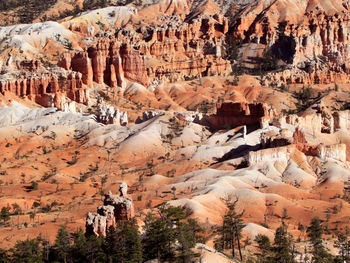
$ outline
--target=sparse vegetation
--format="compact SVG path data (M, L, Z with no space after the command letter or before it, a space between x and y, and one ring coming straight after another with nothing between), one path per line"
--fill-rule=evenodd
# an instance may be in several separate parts
M0 214L0 218L3 222L4 223L5 223L10 220L10 214L9 209L10 211L9 207L2 207Z

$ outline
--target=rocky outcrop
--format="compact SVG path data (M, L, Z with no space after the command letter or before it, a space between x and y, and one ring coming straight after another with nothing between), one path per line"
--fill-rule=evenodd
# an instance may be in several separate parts
M350 74L346 73L341 70L337 71L333 71L326 67L325 66L321 67L315 65L315 66L311 67L306 71L298 68L288 69L281 72L276 72L267 74L264 78L264 85L274 84L278 85L283 83L288 85L291 84L299 84L310 85L315 84L346 83L350 83Z
M326 145L320 144L317 148L318 156L322 159L333 159L338 160L342 162L346 162L346 145L344 144Z
M153 118L159 115L160 113L161 112L149 111L145 111L144 113L143 111L141 118L140 116L136 119L135 123L138 124L144 122Z
M126 195L127 189L127 185L123 182L119 190L120 191L120 195L114 195L113 196L111 192L105 196L104 205L108 205L114 207L114 213L116 221L121 220L125 220L130 219L135 216L134 215L134 209L132 199Z
M86 220L86 232L88 235L105 236L106 234L106 228L107 224L106 223L106 216L100 215L96 213L92 213L88 212Z
M58 65L65 69L81 72L84 85L90 85L94 81L100 84L104 83L112 87L125 88L125 79L148 86L158 80L176 81L199 76L226 75L231 71L230 63L222 58L224 35L228 29L228 20L221 15L207 15L198 17L189 23L181 21L164 23L164 21L158 25L141 27L136 32L132 29L122 29L113 36L100 36L98 42L81 52L65 54Z
M332 116L334 120L334 130L335 132L339 130L349 130L350 128L350 111L348 110L344 111L338 111L333 113Z
M258 46L271 51L276 58L289 65L289 70L270 74L265 78L274 83L281 82L289 84L323 84L336 82L341 83L350 83L350 66L349 62L350 32L349 27L350 19L347 5L327 0L320 3L316 0L311 4L303 0L297 7L294 2L277 0L269 4L265 1L254 2L246 6L239 15L239 19L235 19L232 26L232 37L245 43L243 52L250 57L259 56L256 52ZM250 59L245 55L243 59Z
M285 129L281 129L279 134L272 130L271 131L263 132L260 139L262 148L272 148L290 145L291 144L293 143L293 139L292 135L289 130Z
M269 110L265 104L259 103L235 103L230 102L226 103L221 103L217 104L217 110L216 114L212 115L206 115L198 122L208 126L214 129L220 129L233 128L239 126L245 126L243 125L260 127L263 118L268 120L274 115L273 111Z
M203 117L203 113L195 112L190 112L186 111L188 112L178 112L176 115L176 117L180 120L190 122L194 122L200 124L204 124L202 122Z
M100 122L104 124L115 124L125 126L129 123L128 122L127 112L120 112L119 109L115 109L113 106L100 103L99 103L98 107L98 111L96 117L96 121Z
M263 163L266 162L273 162L277 161L286 163L289 161L290 157L295 150L295 146L294 145L290 145L288 146L273 148L265 149L257 151L253 151L249 152L246 158L249 165L250 166Z
M97 213L88 213L86 220L86 232L88 235L105 236L106 234L106 230L111 226L115 227L117 222L121 220L126 220L130 219L134 217L134 208L132 199L127 195L127 184L123 182L119 188L120 195L113 195L110 191L106 196L105 194L104 205L97 208Z
M0 93L6 96L6 94L11 93L23 98L27 98L45 107L55 107L62 110L67 109L67 98L73 101L87 105L89 102L89 92L83 85L80 72L68 72L60 70L56 72L38 74L30 73L25 74L15 77L6 75L0 78Z
M279 127L284 128L288 125L291 125L295 127L309 127L313 132L313 136L317 133L326 133L330 134L336 132L340 130L350 130L350 111L342 111L330 112L322 108L317 108L317 113L308 113L302 116L299 116L295 114L287 115L289 116L276 117L273 121L274 124Z
M106 224L105 228L107 229L111 226L116 226L116 220L114 212L114 207L109 205L105 205L103 206L99 206L97 209L97 214L98 214L105 217L106 219Z

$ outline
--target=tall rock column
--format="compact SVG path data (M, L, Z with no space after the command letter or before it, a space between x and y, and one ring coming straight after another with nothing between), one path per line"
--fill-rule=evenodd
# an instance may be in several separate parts
M114 195L110 192L105 196L104 205L97 208L97 213L88 213L86 219L86 232L88 235L105 236L106 234L106 230L111 226L115 226L118 221L130 219L134 217L134 208L132 199L127 195L127 184L123 182L119 188L120 195Z

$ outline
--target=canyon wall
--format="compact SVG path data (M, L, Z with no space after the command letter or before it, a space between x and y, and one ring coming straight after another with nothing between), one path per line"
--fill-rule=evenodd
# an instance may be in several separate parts
M269 74L265 79L273 82L282 82L288 84L309 84L350 83L349 75L350 71L350 32L349 27L350 23L349 6L338 1L315 1L311 3L303 2L296 6L294 2L277 0L269 3L265 1L254 2L246 6L232 24L231 37L244 43L244 52L253 54L258 47L269 50L279 59L289 65L287 70Z
M132 29L122 29L113 35L99 37L97 42L82 52L64 54L58 65L65 69L80 72L84 84L89 85L94 81L100 84L104 83L110 86L124 88L126 79L147 86L160 81L178 81L193 77L206 76L225 76L231 71L230 63L222 58L222 52L224 40L224 36L228 29L228 20L220 15L210 16L199 16L189 24L185 22L175 21L164 24L142 27L136 31Z
M226 103L217 103L217 110L216 114L212 115L205 115L201 118L194 121L201 124L206 125L213 129L223 129L232 128L243 125L260 127L260 126L264 119L268 120L274 115L273 111L269 110L265 104L259 103L235 103L230 102Z
M0 78L0 93L5 96L9 93L11 93L23 98L27 98L45 107L55 107L63 110L65 106L64 106L68 98L73 101L87 105L89 101L89 92L83 85L81 73L75 72L69 72L55 72L38 74L30 73L22 75L15 79L13 78Z

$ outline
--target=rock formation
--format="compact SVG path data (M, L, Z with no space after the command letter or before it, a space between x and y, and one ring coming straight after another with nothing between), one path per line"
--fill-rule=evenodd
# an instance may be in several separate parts
M317 147L318 155L319 157L323 159L329 159L327 158L338 160L342 162L346 162L346 146L345 144L325 145L321 144Z
M116 109L112 106L103 104L99 104L98 107L98 111L96 116L96 120L99 122L106 124L116 124L120 125L121 123L121 114L119 110L120 109Z
M81 74L76 72L67 72L60 70L61 71L39 74L34 74L30 73L18 76L18 78L14 79L6 75L0 77L0 93L5 96L9 93L31 100L44 107L55 107L62 110L66 109L65 102L66 104L66 97L73 101L87 105L89 102L89 91L83 87L82 83Z
M136 119L135 123L138 124L144 122L153 118L160 114L159 112L151 111L145 111L144 113L143 111L141 118L140 116Z
M273 130L262 133L260 138L261 142L261 147L264 148L272 148L290 145L291 144L293 143L293 139L292 135L289 130L285 129L281 129L279 134L275 134L277 133Z
M289 84L310 84L317 83L321 84L338 82L339 83L349 83L350 79L348 74L350 69L349 58L350 32L348 28L350 22L348 8L346 4L342 5L341 3L334 5L332 1L327 1L320 3L316 1L311 4L305 1L300 5L296 6L294 2L277 0L266 6L265 1L253 2L247 5L241 12L239 18L234 20L232 27L232 38L239 39L244 43L243 52L247 54L252 58L252 54L256 54L256 47L260 45L264 50L269 50L279 59L289 65L289 69L285 71L270 74L265 78L275 83L279 81Z
M99 235L105 236L106 234L106 227L107 225L106 220L107 220L106 216L100 215L101 214L92 213L88 212L86 220L86 232L88 235L92 235L101 236Z
M245 125L250 126L260 127L263 120L269 120L274 113L266 107L268 106L261 103L235 103L230 102L226 103L217 103L217 110L216 114L212 115L205 115L197 122L208 126L213 129L219 129L232 128Z
M127 185L124 181L119 188L120 195L114 195L110 192L105 195L104 205L97 208L97 213L88 213L86 220L86 232L88 235L105 236L106 234L106 230L111 226L115 226L118 221L130 219L134 217L134 208L132 199L127 195Z
M249 165L250 166L263 163L266 162L273 162L277 161L287 163L295 150L295 146L293 145L289 145L291 146L286 146L282 147L265 149L257 151L251 151L246 157L247 161Z
M136 31L132 29L121 29L113 36L107 37L101 36L97 42L81 53L65 53L58 65L65 69L81 72L84 85L90 85L94 81L100 84L104 83L112 87L124 88L126 79L147 86L157 80L176 81L191 77L219 75L217 76L227 75L230 71L230 63L222 58L223 38L228 29L227 19L222 16L199 16L190 23L180 21L150 26L141 27ZM156 65L153 61L159 61ZM151 62L153 67L148 66Z
M114 195L110 192L105 196L104 205L109 205L114 207L114 213L116 221L129 219L133 217L134 217L134 209L132 199L126 195L127 189L127 185L123 182L119 189L120 193L120 196Z

